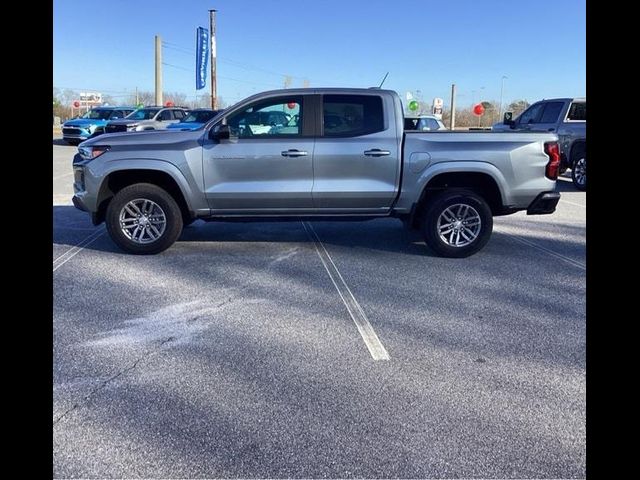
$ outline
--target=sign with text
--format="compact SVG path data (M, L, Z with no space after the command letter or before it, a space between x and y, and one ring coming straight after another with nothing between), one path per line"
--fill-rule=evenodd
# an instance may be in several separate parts
M209 49L209 34L208 30L202 27L197 27L196 44L196 90L203 89L206 85L207 69Z

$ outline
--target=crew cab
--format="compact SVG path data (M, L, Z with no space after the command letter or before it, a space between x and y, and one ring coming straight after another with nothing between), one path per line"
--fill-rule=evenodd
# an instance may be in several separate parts
M404 131L403 103L396 92L380 89L308 88L277 90L254 95L228 108L196 131L158 131L103 135L82 143L74 159L74 206L91 214L94 225L104 221L111 238L121 249L134 254L151 254L163 251L176 241L185 225L199 218L208 221L242 221L320 219L366 219L393 217L421 231L427 244L434 252L447 257L468 257L483 248L491 236L494 216L526 210L528 214L552 214L561 195L554 189L561 159L556 133L510 133L434 131Z

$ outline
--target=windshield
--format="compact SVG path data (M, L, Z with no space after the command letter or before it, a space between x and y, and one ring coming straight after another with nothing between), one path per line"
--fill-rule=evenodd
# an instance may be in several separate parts
M181 122L185 123L186 122L190 122L205 123L215 116L220 111L211 111L203 110L201 111L193 111L188 114Z
M98 119L105 120L109 118L111 114L111 110L103 109L92 109L84 114L81 118L90 119Z
M157 114L160 109L158 108L143 108L135 111L130 114L126 117L127 119L142 120L146 120L151 119Z

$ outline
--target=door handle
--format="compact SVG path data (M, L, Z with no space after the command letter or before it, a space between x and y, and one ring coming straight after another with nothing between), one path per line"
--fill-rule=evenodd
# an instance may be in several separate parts
M308 155L307 151L302 151L295 149L290 149L288 150L280 152L282 156L287 157L295 157L304 156Z
M377 149L373 149L364 151L364 155L367 156L379 157L380 156L386 156L390 155L390 151L378 149L376 148Z

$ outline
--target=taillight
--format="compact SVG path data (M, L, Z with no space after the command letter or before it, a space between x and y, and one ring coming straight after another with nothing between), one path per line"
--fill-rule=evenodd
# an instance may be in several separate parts
M544 145L544 149L545 153L549 156L549 161L546 166L545 171L545 176L552 180L557 180L559 172L560 164L560 155L559 146L557 142L546 142Z

